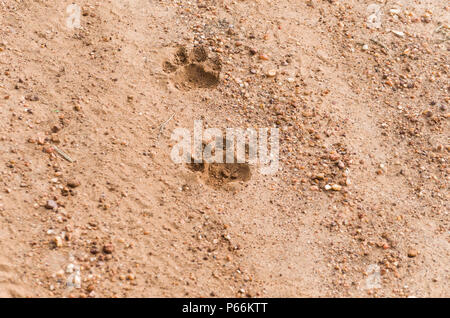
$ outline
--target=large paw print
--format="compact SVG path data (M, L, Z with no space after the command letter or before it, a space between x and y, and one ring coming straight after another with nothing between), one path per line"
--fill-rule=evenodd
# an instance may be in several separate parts
M194 47L189 54L188 50L183 46L178 48L172 60L163 62L163 68L164 72L169 73L175 86L180 89L207 88L211 88L216 87L219 83L221 67L221 62L217 56L210 58L206 50L203 46Z

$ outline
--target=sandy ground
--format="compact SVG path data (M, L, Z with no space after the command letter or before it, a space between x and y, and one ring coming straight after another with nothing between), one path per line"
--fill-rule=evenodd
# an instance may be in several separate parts
M145 0L75 1L82 9L81 28L68 29L66 8L72 1L0 0L0 297L444 297L450 297L449 216L449 25L450 7L446 0L411 1L257 0ZM234 178L219 170L171 162L172 132L177 127L192 129L194 120L203 120L205 127L278 127L280 131L280 169L275 175L263 175L253 166L232 167ZM379 5L380 28L369 28L372 1Z

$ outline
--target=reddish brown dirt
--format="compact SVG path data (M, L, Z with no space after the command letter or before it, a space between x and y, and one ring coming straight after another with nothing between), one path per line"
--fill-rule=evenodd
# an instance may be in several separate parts
M383 13L380 30L366 27L369 1L271 0L137 1L76 1L83 9L80 29L66 28L68 1L0 0L0 297L326 297L449 297L449 191L449 7L447 1L377 1ZM265 177L254 167L209 166L197 169L170 161L171 133L177 127L192 129L194 120L203 120L205 127L280 127L280 172ZM73 162L63 159L58 149L69 155ZM328 191L324 187L336 184L339 191Z

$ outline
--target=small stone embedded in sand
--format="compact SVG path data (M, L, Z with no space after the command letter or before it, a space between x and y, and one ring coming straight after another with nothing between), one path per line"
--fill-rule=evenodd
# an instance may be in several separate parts
M66 269L66 273L70 274L74 272L75 266L75 265L71 263L67 265Z
M315 177L315 179L320 180L324 180L325 176L323 173L318 173Z
M397 36L403 38L405 34L403 33L405 32L400 31L392 30L392 34L393 33Z
M46 153L50 154L54 153L54 148L50 146L47 146L43 148L43 151Z
M401 12L402 11L398 8L393 8L389 10L389 13L392 15L399 15Z
M269 60L269 57L268 56L264 54L260 54L259 57L260 60L264 60L265 61Z
M99 252L98 248L94 246L94 247L91 248L90 253L94 255L98 254Z
M66 280L66 286L70 289L75 288L80 289L82 280L81 277L81 272L79 266L74 266L73 272L71 275L70 274Z
M48 200L45 206L46 209L53 210L57 210L58 208L58 204L53 200Z
M268 77L272 77L276 76L277 72L275 69L271 69L267 71L266 74Z
M427 13L425 16L424 14L421 18L421 21L424 23L429 23L431 22L431 18Z
M61 269L60 270L56 272L53 276L59 278L65 277L64 276L65 272L63 271L65 270Z
M55 247L62 247L63 245L63 241L61 237L59 236L57 236L53 238L52 243L53 243Z
M427 117L432 117L433 114L431 110L424 110L422 114Z
M408 256L409 258L413 258L417 256L418 255L418 251L414 249L410 249L408 252Z
M106 254L112 254L114 250L114 246L111 244L106 244L103 248L103 252Z
M337 184L333 184L331 188L333 191L341 191L342 188L343 187Z
M30 95L25 96L25 99L28 101L39 101L39 97L38 96L29 94Z
M75 188L79 187L81 183L77 180L76 179L72 179L68 181L67 184L70 188Z

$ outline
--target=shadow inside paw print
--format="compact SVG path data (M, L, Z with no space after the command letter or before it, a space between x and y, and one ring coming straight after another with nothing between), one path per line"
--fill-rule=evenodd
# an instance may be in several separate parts
M190 53L188 51L183 45L176 52L171 60L163 62L163 68L164 72L171 74L172 80L176 87L182 89L205 88L211 88L216 87L219 83L221 67L221 63L218 57L209 58L207 50L202 46L194 47Z
M234 154L233 163L226 163L226 149L233 146L224 139L221 145L225 145L222 159L223 163L214 162L208 163L207 162L195 163L194 158L192 158L192 162L187 164L187 167L192 171L198 173L202 180L207 184L217 189L221 188L224 189L228 189L227 185L238 182L244 183L250 180L252 176L250 164L246 163L238 163L236 153ZM210 145L202 144L202 153L210 153L213 157L215 154L215 148ZM249 146L246 144L246 155L248 160L249 150Z

